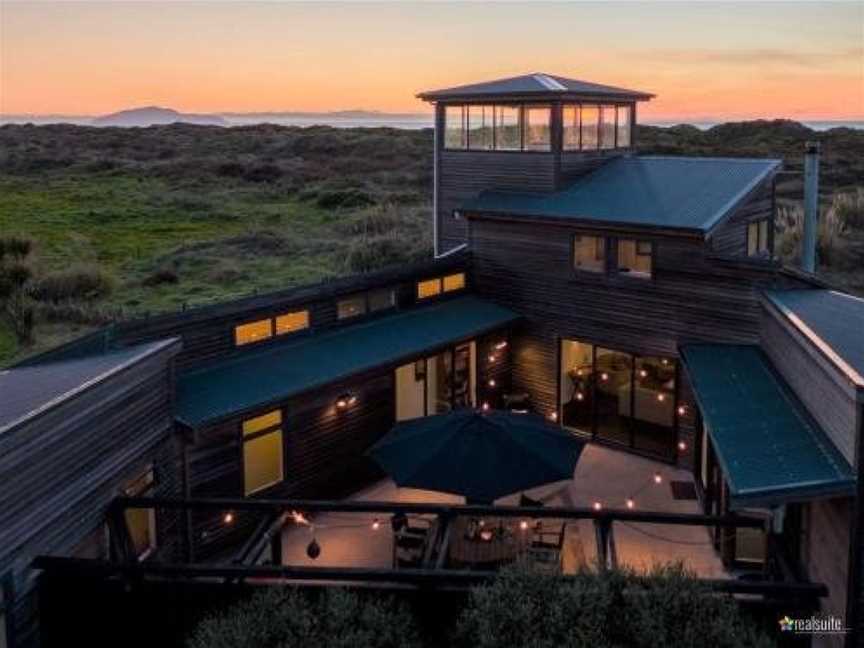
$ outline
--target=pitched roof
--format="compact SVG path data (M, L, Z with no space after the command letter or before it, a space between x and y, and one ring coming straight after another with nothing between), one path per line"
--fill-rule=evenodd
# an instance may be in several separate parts
M766 506L800 498L851 494L855 479L852 469L775 369L765 354L757 346L712 344L683 345L681 352L707 430L730 489L733 506Z
M789 321L833 362L860 388L864 388L864 299L833 290L810 289L766 291L766 296Z
M160 350L177 343L176 338L138 345L114 352L66 361L10 369L0 372L0 433L38 414L59 404L91 386Z
M463 211L477 213L500 213L509 215L616 224L692 230L707 232L733 210L757 185L777 171L781 164L780 160L717 158L643 156L615 158L578 180L566 190L544 194L520 192L486 191L462 206Z
M183 374L178 378L176 404L177 419L195 428L230 415L266 405L365 371L406 361L425 353L506 325L518 319L518 315L507 309L472 296L462 296L435 304L401 312L322 333L314 333L256 350L244 350L228 358Z
M427 101L434 101L454 99L476 99L486 97L528 96L572 96L635 100L647 100L655 96L649 93L589 82L543 73L534 73L524 75L418 93L418 97Z

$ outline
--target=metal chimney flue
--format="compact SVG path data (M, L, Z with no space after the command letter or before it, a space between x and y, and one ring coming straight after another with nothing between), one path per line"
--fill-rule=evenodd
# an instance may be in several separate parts
M805 147L804 174L804 216L801 257L803 270L810 273L815 273L816 267L816 255L818 224L818 187L820 144L816 142L806 142Z

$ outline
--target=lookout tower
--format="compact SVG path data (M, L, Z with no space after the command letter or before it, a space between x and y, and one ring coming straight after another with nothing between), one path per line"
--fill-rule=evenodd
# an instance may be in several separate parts
M540 73L420 93L418 97L435 105L435 144L434 197L436 254L441 254L466 241L466 225L459 212L460 205L476 197L481 191L493 189L544 193L558 190L579 176L597 167L610 158L627 155L632 151L637 102L651 100L652 94Z

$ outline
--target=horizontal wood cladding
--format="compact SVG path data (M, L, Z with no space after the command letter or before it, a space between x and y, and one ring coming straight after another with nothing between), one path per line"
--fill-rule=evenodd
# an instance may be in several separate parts
M847 583L851 519L853 508L851 498L842 498L813 501L805 505L805 537L803 563L806 567L807 577L813 582L824 583L828 588L828 596L820 601L821 614L838 616L842 619L846 619L847 603ZM826 641L818 645L842 647L844 636L835 636L826 635L821 638Z
M294 310L306 309L310 310L310 329L319 330L357 323L356 319L339 322L336 313L336 301L341 297L378 288L392 288L396 290L396 300L400 308L414 306L416 280L466 268L467 255L458 253L445 258L372 273L357 275L324 283L199 308L173 314L118 323L113 330L115 342L126 345L176 336L183 340L183 348L177 359L178 369L183 369L227 355L235 351L234 327L240 324L277 315ZM283 341L286 336L275 336L270 341L255 343L258 347L272 342ZM290 335L304 336L304 330Z
M453 151L441 150L438 154L438 171L436 204L437 208L439 253L465 242L467 229L464 218L454 218L454 211L459 209L484 190L516 190L536 192L549 192L556 189L556 155L551 152L531 152Z
M858 425L859 407L857 401L857 389L845 375L815 348L779 313L771 306L766 303L761 314L761 345L783 377L849 463L855 465L856 432Z
M780 278L776 268L765 263L712 258L703 241L695 237L646 237L654 242L653 278L648 280L577 273L572 267L571 251L572 237L579 230L572 226L483 219L471 219L472 282L477 293L501 303L526 317L526 323L516 331L514 349L513 390L530 392L536 405L549 412L557 406L558 341L561 337L587 341L617 350L676 357L679 343L693 342L758 343L760 333L760 311L756 287L781 285L795 280Z
M108 504L120 491L121 486L151 463L159 465L171 445L173 376L171 361L177 347L169 347L142 360L24 423L0 435L0 483L4 484L0 498L0 575L11 571L15 582L16 599L14 618L20 637L30 642L36 635L33 601L36 580L29 566L35 556L43 554L71 555L77 553L99 554L105 550L102 530ZM160 473L160 465L155 472L157 481L164 477L167 488L175 483L175 475Z
M775 213L774 186L774 180L772 178L762 182L737 209L734 213L712 231L709 238L711 250L718 254L733 256L747 256L747 230L749 223L756 220L767 219L769 224L768 243L769 250L773 251Z

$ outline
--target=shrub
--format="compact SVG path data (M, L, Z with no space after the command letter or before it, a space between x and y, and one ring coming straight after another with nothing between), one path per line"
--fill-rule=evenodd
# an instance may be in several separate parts
M14 257L20 259L29 255L32 249L33 244L31 240L26 238L12 235L0 238L0 260L7 256Z
M363 596L341 589L332 588L318 593L305 593L293 588L271 588L258 592L249 599L202 621L187 642L187 648L306 648L310 646L325 646L329 648L410 648L420 645L418 633L411 613L391 599Z
M803 242L804 220L804 208L800 205L780 206L777 212L776 229L777 239L775 243L776 250L783 259L790 263L796 264L800 263ZM835 208L837 201L836 197L830 208L823 210L819 217L817 232L817 255L819 263L829 266L836 263L846 229L841 212Z
M364 191L356 189L345 189L343 190L322 190L318 192L316 202L317 206L326 209L341 208L346 209L364 207L375 204L374 198Z
M459 621L455 638L459 645L474 648L497 648L501 646L529 646L533 648L584 647L596 648L666 646L680 648L709 646L720 648L771 646L771 642L740 614L737 604L731 596L715 594L680 565L670 565L657 568L645 577L627 569L596 572L583 571L569 581L555 575L540 574L519 567L502 572L491 584L474 589Z
M58 302L66 300L91 300L106 297L111 293L113 286L113 280L99 267L81 266L67 270L50 273L37 281L32 292L33 296L40 301Z
M179 281L179 276L175 270L170 268L160 268L151 273L142 280L143 286L153 287L165 284L177 284Z

